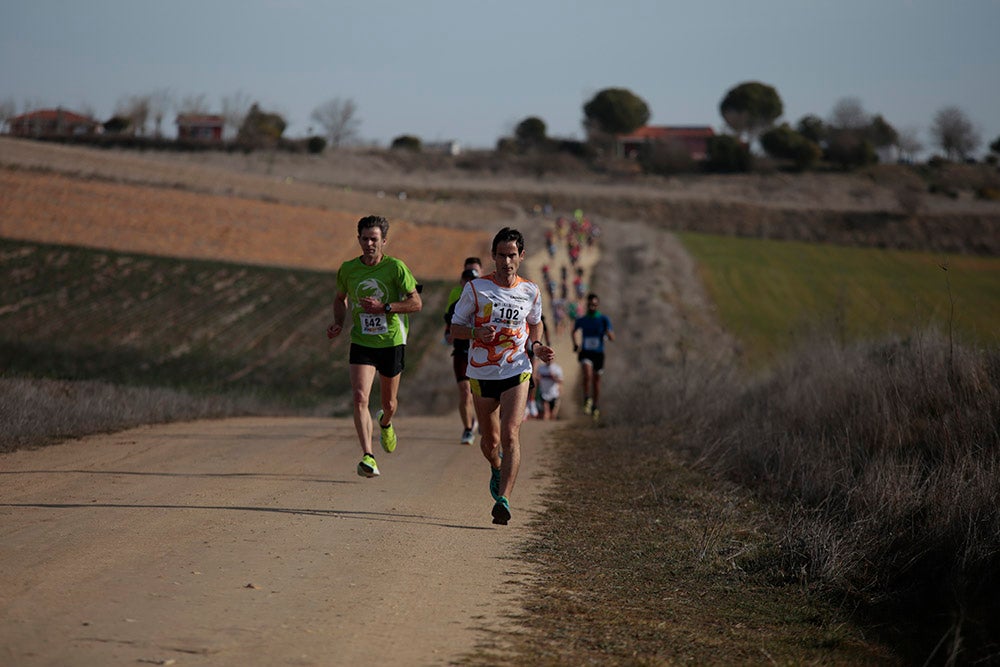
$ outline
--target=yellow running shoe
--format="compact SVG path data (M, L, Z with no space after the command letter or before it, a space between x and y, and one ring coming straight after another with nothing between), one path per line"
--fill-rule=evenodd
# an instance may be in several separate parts
M397 438L394 429L392 425L382 426L381 421L384 412L381 408L376 414L375 419L380 428L380 444L383 450L388 453L394 452L397 444Z
M360 476L370 478L376 477L380 475L376 462L373 456L365 454L357 467L357 474Z

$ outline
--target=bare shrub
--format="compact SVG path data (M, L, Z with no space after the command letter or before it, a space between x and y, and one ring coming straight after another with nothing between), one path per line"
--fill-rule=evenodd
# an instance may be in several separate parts
M897 203L901 212L908 216L912 216L920 212L923 202L922 194L919 190L909 187L900 187L895 190L895 195Z
M62 439L115 431L145 424L242 415L276 413L273 408L269 410L255 399L246 397L198 396L168 389L118 386L103 382L5 378L0 381L0 452L12 451L20 447L37 447Z
M700 466L755 490L760 495L790 509L776 570L894 623L911 658L936 662L960 656L961 661L996 658L1000 628L1000 489L1000 351L964 348L933 332L917 332L909 337L844 347L831 341L816 341L785 360L768 376L750 382L722 366L663 373L659 381L621 392L608 414L631 446L647 448L668 445L687 451Z

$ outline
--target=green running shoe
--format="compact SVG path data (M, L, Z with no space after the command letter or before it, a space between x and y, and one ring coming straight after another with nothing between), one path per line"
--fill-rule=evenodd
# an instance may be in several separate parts
M391 424L387 426L381 426L381 420L384 412L381 408L376 414L375 419L380 428L380 445L385 452L390 453L394 452L397 444L397 438L393 427Z
M357 467L357 474L363 477L372 478L380 475L376 462L373 456L366 453Z
M489 483L489 489L492 497L495 501L500 498L501 470L499 469L493 469L491 466L491 477Z
M497 500L492 510L493 524L502 525L507 525L511 517L508 499L501 495Z

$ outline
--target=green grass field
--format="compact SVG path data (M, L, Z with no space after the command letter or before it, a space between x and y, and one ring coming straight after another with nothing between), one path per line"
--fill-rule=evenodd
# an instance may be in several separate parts
M969 342L994 346L1000 343L1000 258L908 252L793 242L763 240L685 233L680 238L700 264L702 275L726 328L742 341L750 365L763 365L804 337L818 331L831 333L843 340L879 337L891 332L904 333L935 326L946 332L952 323L956 337Z

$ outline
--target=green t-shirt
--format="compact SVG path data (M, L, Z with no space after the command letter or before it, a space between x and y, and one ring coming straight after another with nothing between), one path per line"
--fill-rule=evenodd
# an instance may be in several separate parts
M453 304L457 302L461 296L464 286L465 285L456 285L450 290L447 302L447 309L445 310L450 310Z
M390 313L366 314L360 306L360 300L365 297L374 297L385 303L400 301L408 294L416 290L416 280L408 268L401 260L385 255L379 263L370 267L364 264L360 257L344 262L337 273L337 292L347 294L351 311L351 342L373 348L383 348L406 344L408 331L408 317L404 314Z

